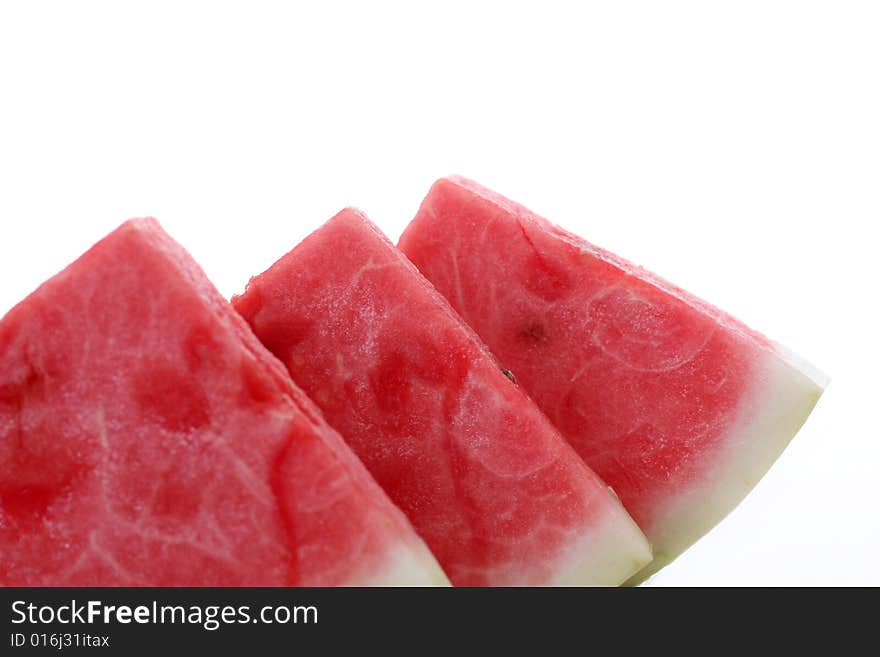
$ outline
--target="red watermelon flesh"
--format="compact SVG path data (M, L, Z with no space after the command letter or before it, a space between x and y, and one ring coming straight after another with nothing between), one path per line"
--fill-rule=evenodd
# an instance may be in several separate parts
M653 544L655 559L638 577L642 579L669 562L728 513L760 479L800 427L821 394L823 378L776 345L715 308L655 276L555 226L530 211L470 181L456 177L436 182L398 246L470 324L587 462L615 491Z
M165 234L153 219L127 222L21 303L0 321L0 585L29 586L197 585L202 586L405 584L443 583L445 578L420 539L336 433L217 292L188 254Z
M232 301L267 347L286 364L295 381L311 396L391 497L409 517L455 585L619 584L651 559L646 540L604 483L588 468L528 398L508 379L480 342L443 299L381 232L356 210L344 210L264 273L251 280L245 293Z

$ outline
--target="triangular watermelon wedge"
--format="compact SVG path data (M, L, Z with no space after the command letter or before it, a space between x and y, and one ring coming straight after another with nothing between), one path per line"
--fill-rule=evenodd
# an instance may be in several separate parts
M394 501L404 510L455 585L618 585L651 559L645 538L604 483L582 461L528 397L508 378L480 341L439 294L363 214L349 209L338 214L265 272L251 280L245 293L232 301L267 347L286 364L295 381L316 401L331 424L338 429Z
M443 584L447 581L421 540L307 398L293 384L280 364L259 342L186 252L149 219L125 224L26 299L0 321L0 585L28 586L115 585L275 586L282 585Z
M824 377L780 347L728 315L663 280L555 226L521 206L466 179L456 177L436 182L398 243L401 249L449 300L588 463L615 491L653 544L655 560L633 581L641 580L668 563L725 516L762 477L806 419L825 386Z

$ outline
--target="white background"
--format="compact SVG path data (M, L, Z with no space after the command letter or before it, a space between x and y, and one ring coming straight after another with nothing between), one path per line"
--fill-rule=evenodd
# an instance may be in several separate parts
M831 385L807 424L771 472L737 510L651 583L670 585L878 584L880 470L877 243L880 197L880 4L868 2L446 2L429 3L241 3L2 2L0 21L0 315L127 217L154 214L196 257L224 294L230 295L345 204L361 206L396 240L434 178L453 172L467 175L706 298L796 351L832 376Z

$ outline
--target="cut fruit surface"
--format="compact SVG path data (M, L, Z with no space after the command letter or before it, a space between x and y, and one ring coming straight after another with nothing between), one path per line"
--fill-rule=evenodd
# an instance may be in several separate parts
M770 341L719 310L654 275L555 226L521 206L466 179L454 177L435 183L398 245L486 343L503 366L511 372L584 459L614 490L653 544L655 560L632 581L647 577L677 556L729 512L762 477L800 427L823 391L824 378Z
M412 584L447 583L444 575L405 517L396 509L340 438L202 273L191 257L151 220L134 220L123 225L9 312L0 322L0 586L230 586Z
M345 209L265 272L251 280L245 293L232 301L267 347L285 363L294 379L314 400L421 534L455 585L620 584L651 559L647 541L604 483L588 468L527 396L508 378L475 335L417 270L360 212Z

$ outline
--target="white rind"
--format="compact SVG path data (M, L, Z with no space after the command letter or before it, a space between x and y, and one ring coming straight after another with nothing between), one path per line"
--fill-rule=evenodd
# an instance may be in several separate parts
M554 570L554 575L547 584L551 586L617 586L626 581L652 560L651 546L644 535L620 504L615 501L607 506L598 522L590 525L587 533L570 542L569 547L564 550Z
M690 486L660 509L647 533L653 538L654 560L626 584L639 584L673 560L727 515L748 493L767 472L803 424L821 395L828 379L825 375L785 350L763 350L750 391L744 397L737 420L724 438L725 447L701 485Z
M551 570L553 574L543 585L550 586L620 586L652 560L651 548L645 536L616 499L602 500L603 508L598 511L599 517L568 543L557 558ZM392 555L384 568L357 576L342 585L364 587L396 586L401 587L422 587L451 586L449 580L426 546L401 546ZM497 586L515 586L523 581L520 573L508 578L499 577Z
M402 546L394 552L385 568L378 572L369 573L344 585L363 587L447 587L451 586L447 577L431 553L424 545L412 546Z
M827 387L830 382L830 377L825 373L797 354L779 343L774 343L773 348L775 349L776 355L788 364L792 368L808 378L819 388L819 395Z

